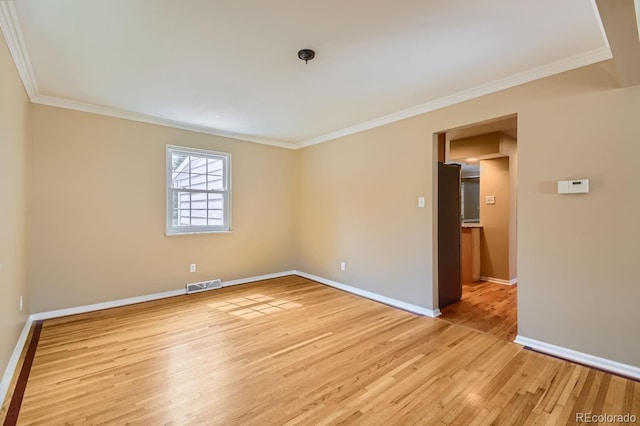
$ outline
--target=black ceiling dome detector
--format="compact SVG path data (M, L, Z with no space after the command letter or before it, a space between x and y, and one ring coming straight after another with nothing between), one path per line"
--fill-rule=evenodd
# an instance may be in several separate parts
M298 51L298 58L305 61L305 63L309 63L307 62L315 57L315 53L313 50L309 49L302 49Z

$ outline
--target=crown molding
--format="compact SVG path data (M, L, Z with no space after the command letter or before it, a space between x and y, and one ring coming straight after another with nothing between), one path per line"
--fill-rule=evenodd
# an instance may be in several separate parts
M133 112L119 109L48 96L40 94L21 29L15 7L15 0L9 1L0 1L0 28L3 34L18 72L29 98L32 103L90 113L158 125L244 141L292 149L296 147L293 143L233 133L213 128Z
M15 9L15 0L9 1L0 1L0 27L3 33L19 74L30 100L34 103L130 120L251 142L291 149L298 149L329 141L402 120L489 94L556 74L609 59L612 55L608 44L601 48L560 60L469 89L413 107L352 126L298 142L287 142L229 132L209 127L113 108L48 96L40 95ZM595 4L595 0L591 0L601 32L605 34ZM606 35L603 35L606 44Z
M407 109L362 123L303 141L296 144L297 149L325 142L395 122L459 103L553 75L606 60L612 57L610 50L607 46L560 60L494 81Z
M402 120L476 98L533 81L609 59L612 57L610 49L606 46L585 53L551 63L482 85L395 113L296 143L291 143L245 135L240 135L208 127L107 107L36 94L29 97L33 103L74 110L159 125L245 141L292 149L298 149L329 141ZM29 75L33 75L29 68Z
M3 34L16 67L25 89L29 98L32 102L38 93L36 80L33 71L15 9L15 1L0 1L0 28Z
M599 30L604 41L606 45L606 48L610 50L610 46L608 40L608 39L600 13L597 4L596 0L590 0L591 6L594 12L595 18L597 22Z
M204 126L182 122L160 117L151 116L119 109L91 104L54 97L40 95L36 95L31 101L37 104L67 109L128 120L164 126L173 128L229 138L247 142L251 142L291 149L295 148L294 144L281 141L238 134Z

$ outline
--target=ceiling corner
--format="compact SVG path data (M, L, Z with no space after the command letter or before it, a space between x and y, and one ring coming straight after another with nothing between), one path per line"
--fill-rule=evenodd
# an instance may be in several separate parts
M628 87L640 84L640 49L639 22L636 13L638 2L633 0L596 0L597 10L603 25L609 45L613 54L613 61L617 76L622 87Z
M0 1L0 29L1 29L18 72L29 98L32 102L38 95L38 87L25 44L15 8L15 1Z

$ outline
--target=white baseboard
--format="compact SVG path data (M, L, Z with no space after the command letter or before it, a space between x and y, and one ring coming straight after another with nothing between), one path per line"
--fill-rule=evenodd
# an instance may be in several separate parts
M632 378L636 380L640 380L640 367L629 365L573 350L541 341L518 335L514 342L531 348L537 351L572 361L592 367L624 376Z
M293 271L295 275L297 275L350 293L388 305L407 311L421 315L428 316L434 318L441 315L439 308L434 310L415 305L375 293L330 280L300 271Z
M5 397L33 322L39 320L43 320L123 306L177 296L186 294L186 288L181 289L111 301L75 307L44 312L33 314L28 317L0 383L0 405ZM226 287L291 275L298 275L347 292L373 300L417 314L432 317L436 317L440 315L439 309L432 310L354 287L339 283L299 271L294 270L227 281L222 282L222 286Z
M35 321L61 317L112 308L171 297L186 294L186 288L139 296L82 306L77 306L73 308L62 309L34 314L30 315L22 330L22 332L5 370L0 383L0 404L2 404L9 388L17 365L31 328L31 324ZM273 274L261 275L222 282L222 286L225 287L276 278L284 277L288 275L295 275L295 271L286 271Z
M28 317L11 357L0 382L0 404L2 404L9 388L12 379L31 327L34 321L43 320L106 309L182 295L186 294L186 288L158 293L99 303L33 314ZM226 287L291 275L295 275L295 271L286 271L282 272L232 280L222 282L222 286Z
M258 281L282 277L291 275L295 275L295 271L291 270L282 272L263 275L246 278L227 281L222 281L222 287L226 287L248 283Z
M516 278L509 280L500 279L498 278L481 276L480 279L481 281L485 281L500 284L509 285L513 285L517 283L518 279Z
M33 320L42 320L77 314L90 312L144 302L182 295L186 294L186 288L123 299L70 308L38 313L31 316ZM222 286L225 287L268 279L281 277L294 274L294 271L283 272L257 276L222 282Z
M2 404L6 396L17 366L19 361L20 356L26 343L27 338L29 334L33 320L32 316L29 316L26 321L6 368L0 382L0 405Z
M186 294L186 288L140 296L93 304L69 308L56 310L33 314L33 320L43 320L78 314L124 306L139 303L161 299Z

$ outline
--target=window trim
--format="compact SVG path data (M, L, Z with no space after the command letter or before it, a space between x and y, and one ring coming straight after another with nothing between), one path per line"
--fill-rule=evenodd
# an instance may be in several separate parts
M173 145L168 144L165 151L166 163L166 172L165 191L166 195L165 206L166 223L165 230L165 236L216 233L230 233L232 229L231 226L231 192L232 188L231 181L231 154L217 151ZM171 154L177 152L188 154L192 154L204 157L213 157L223 160L223 179L226 184L226 191L214 191L213 193L223 193L223 204L224 206L223 215L224 226L205 225L182 227L174 227L172 222L173 214L173 192L177 190L171 187L172 181L171 177L172 173L172 167ZM201 192L209 193L209 191L205 190Z

